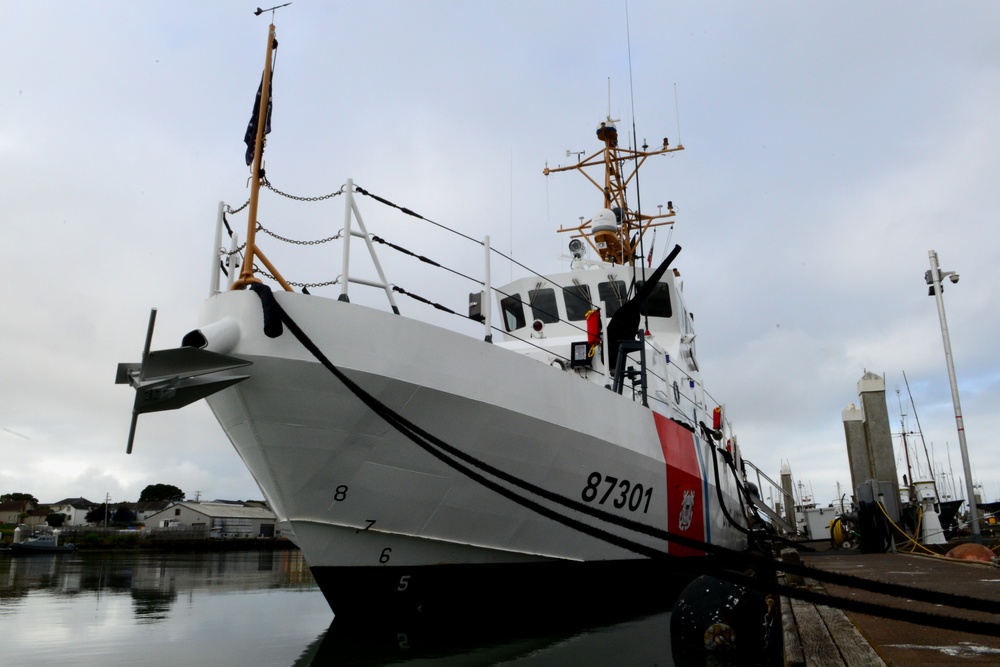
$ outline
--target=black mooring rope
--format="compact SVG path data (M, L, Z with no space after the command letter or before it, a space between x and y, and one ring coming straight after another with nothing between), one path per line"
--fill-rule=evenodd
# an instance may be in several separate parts
M781 562L699 541L655 528L587 506L517 478L473 457L438 439L392 410L356 384L334 365L275 300L274 312L307 350L360 400L405 436L433 456L463 474L515 502L555 521L612 544L655 560L665 560L689 570L692 564L681 558L614 534L558 513L499 484L449 457L445 452L501 479L559 504L621 527L709 553L714 556L707 565L716 565L713 576L767 592L860 613L950 630L993 636L1000 634L1000 623L956 618L848 599L759 579L720 567L725 564L741 571L753 566L765 572L782 571L872 592L995 614L995 602L951 593L939 593L901 585L875 581L854 576L820 570L799 564Z

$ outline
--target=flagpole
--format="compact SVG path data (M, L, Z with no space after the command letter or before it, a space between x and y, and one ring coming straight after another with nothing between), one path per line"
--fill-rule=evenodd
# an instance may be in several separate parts
M257 115L258 121L252 170L251 189L248 216L248 222L245 254L240 276L233 284L232 289L241 289L252 283L261 283L261 280L253 276L253 269L254 257L256 252L255 239L260 181L259 177L262 158L262 150L265 128L267 124L267 109L270 96L270 84L273 49L276 42L276 30L273 22L268 29L268 37L264 70L261 87L261 95Z

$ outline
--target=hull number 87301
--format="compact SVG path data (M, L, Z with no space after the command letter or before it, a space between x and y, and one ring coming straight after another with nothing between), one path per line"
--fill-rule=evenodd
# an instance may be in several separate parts
M629 510L635 512L642 508L642 513L648 512L653 490L652 487L644 488L642 484L634 484L627 480L608 475L603 475L596 471L591 473L583 490L581 496L585 502L596 502L603 505L610 499L613 505L620 510L627 506Z

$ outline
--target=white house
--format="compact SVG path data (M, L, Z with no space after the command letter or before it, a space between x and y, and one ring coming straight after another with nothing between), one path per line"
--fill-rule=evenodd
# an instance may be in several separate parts
M226 503L181 501L172 503L165 509L147 517L146 525L151 528L178 526L206 529L211 537L274 537L277 520L274 513L269 509L258 506L248 506Z
M35 505L31 501L23 500L19 500L15 501L11 500L0 503L0 523L11 524L20 524L29 511L35 509Z
M81 497L82 498L67 498L48 505L51 513L64 514L67 518L63 526L82 526L87 524L86 515L94 508L98 506L98 504Z

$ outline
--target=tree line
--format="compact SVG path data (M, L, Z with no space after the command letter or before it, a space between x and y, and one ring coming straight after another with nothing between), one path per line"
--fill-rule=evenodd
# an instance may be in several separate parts
M107 525L118 524L128 524L136 521L136 513L128 508L126 503L119 503L115 506L104 503L94 507L86 514L85 519L88 523ZM181 501L185 499L185 494L180 488L173 485L159 483L146 486L141 493L138 502ZM36 505L40 504L37 498L31 493L15 492L0 495L0 502L15 501L25 501ZM51 513L46 518L46 523L53 528L62 527L69 517L60 513Z

